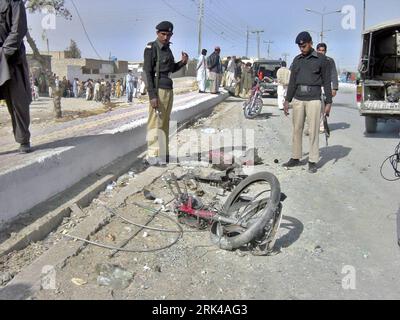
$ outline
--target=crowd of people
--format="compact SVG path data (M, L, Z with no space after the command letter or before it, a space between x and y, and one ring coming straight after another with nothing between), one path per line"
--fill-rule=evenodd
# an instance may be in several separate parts
M254 82L254 76L251 62L245 62L235 56L227 58L223 63L220 56L221 51L221 47L215 47L214 51L210 56L206 58L207 54L207 50L203 48L201 55L198 60L197 69L197 79L200 93L205 93L207 88L209 87L212 94L219 94L219 86L226 87L235 87L235 96L244 98L248 97Z
M32 75L30 76L32 100L37 101L41 95L53 98L55 90L59 91L62 98L83 98L89 101L90 100L106 103L111 101L111 98L119 99L126 96L126 101L130 103L135 98L146 93L145 88L145 84L142 77L134 76L131 70L125 77L115 80L97 79L99 80L89 79L85 81L74 77L73 81L68 80L65 76L61 79L55 74L47 76L43 73L41 73L36 77Z

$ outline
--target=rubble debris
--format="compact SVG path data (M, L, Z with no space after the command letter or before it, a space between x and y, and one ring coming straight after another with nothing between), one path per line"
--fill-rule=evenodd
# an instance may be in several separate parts
M161 267L162 266L156 265L154 267L154 271L160 273L162 272Z
M119 187L123 187L128 185L131 178L132 177L128 175L124 175L120 177L117 181L117 186Z
M157 199L157 197L150 191L146 189L144 189L143 192L143 194L146 200L148 200L153 201Z
M116 236L112 234L108 234L106 237L106 239L112 241L110 242L115 242L116 238Z
M114 190L114 189L117 185L116 182L112 182L111 184L107 185L106 190L106 192L110 192Z
M148 266L146 264L143 268L144 271L149 271L152 269Z
M96 267L96 271L98 275L97 282L98 286L105 286L110 287L116 290L122 290L127 288L131 283L134 277L134 273L126 270L117 265L107 264L98 264Z
M259 152L257 148L254 148L247 150L244 155L238 158L239 159L234 159L236 164L237 162L239 165L250 166L260 165L263 164L263 160L262 159L259 155Z
M201 129L201 132L205 134L216 134L218 131L214 128L203 128L205 129Z
M12 280L14 276L9 272L5 272L0 275L0 286L2 286L6 284Z
M76 285L78 286L82 286L87 284L88 282L82 279L78 278L75 278L71 279L71 282Z
M128 173L129 177L134 178L135 176L135 172L133 171L129 171Z

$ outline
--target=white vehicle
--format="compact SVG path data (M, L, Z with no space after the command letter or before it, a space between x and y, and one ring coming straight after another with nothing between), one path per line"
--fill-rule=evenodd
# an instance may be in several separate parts
M384 23L371 28L363 33L363 41L361 61L359 69L361 76L357 91L357 100L361 115L366 117L366 133L376 133L378 119L400 118L400 20L397 20Z

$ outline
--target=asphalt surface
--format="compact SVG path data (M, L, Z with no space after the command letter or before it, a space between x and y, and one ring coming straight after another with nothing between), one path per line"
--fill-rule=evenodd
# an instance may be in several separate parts
M290 170L283 168L282 164L290 158L291 142L291 118L285 116L278 110L274 99L265 99L262 114L255 120L244 120L240 99L231 98L217 107L215 114L202 123L203 129L212 128L219 130L237 128L253 129L256 145L264 164L255 168L256 171L269 171L276 175L287 198L283 204L284 217L273 256L256 257L238 252L226 252L212 247L208 235L189 233L175 246L159 254L119 255L113 260L106 259L108 251L88 247L78 256L71 259L64 268L57 273L57 291L40 291L33 299L400 299L400 281L398 277L398 267L400 263L400 249L397 243L396 216L400 206L400 182L388 182L381 177L380 168L386 157L392 154L400 139L400 122L379 123L378 134L365 136L364 120L359 114L356 106L354 89L341 90L336 99L330 120L332 135L327 148L321 134L321 159L318 173L314 175L307 172L307 154L304 155L303 166ZM97 286L94 274L93 260L118 264L135 273L135 278L130 287L124 291L112 290ZM114 225L117 229L102 230L94 239L104 239L111 230L118 236L118 228ZM80 286L71 285L71 278L83 278L86 285ZM140 244L144 238L140 236L134 241L133 246ZM304 152L308 151L307 137L304 137ZM154 184L154 193L161 189ZM383 171L388 175L392 172L387 168Z

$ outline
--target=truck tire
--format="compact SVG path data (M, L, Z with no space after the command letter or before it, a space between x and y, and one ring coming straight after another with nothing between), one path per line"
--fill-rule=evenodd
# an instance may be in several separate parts
M377 129L377 118L375 117L370 116L366 116L365 118L366 128L366 132L369 133L376 133Z

